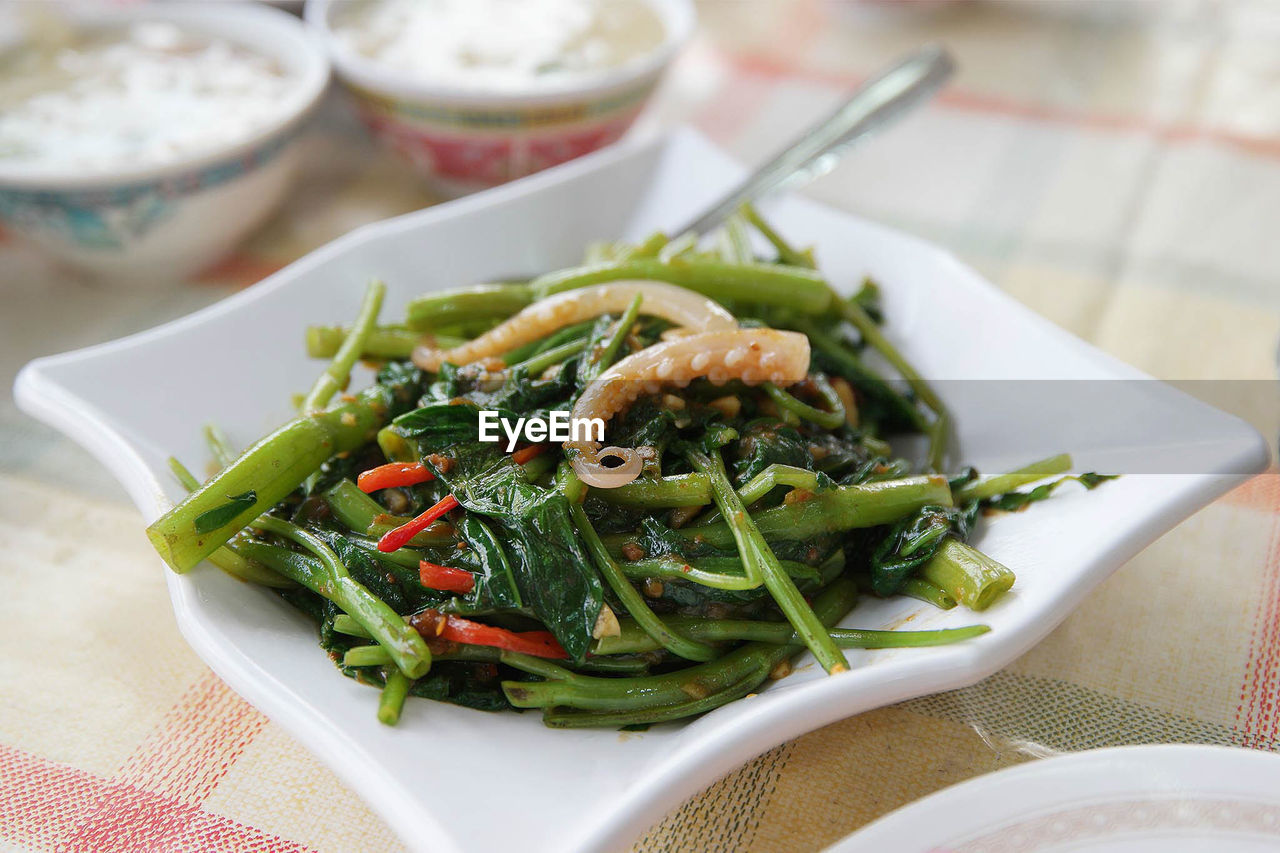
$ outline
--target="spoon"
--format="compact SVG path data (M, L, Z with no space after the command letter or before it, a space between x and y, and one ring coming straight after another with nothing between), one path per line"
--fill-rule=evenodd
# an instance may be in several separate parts
M949 52L941 46L929 45L910 54L865 83L825 119L814 125L772 159L760 167L706 210L673 234L703 234L720 224L743 205L783 188L796 188L831 171L841 156L853 143L898 119L933 96L954 73L956 66Z
M951 54L940 45L928 45L909 54L862 85L826 118L814 125L769 161L755 170L712 205L681 228L668 233L678 236L686 234L701 235L719 225L742 206L781 189L799 187L831 171L845 151L860 139L904 116L912 109L930 99L954 74L956 66ZM490 283L504 283L535 278L538 273L528 273L523 276L505 276Z

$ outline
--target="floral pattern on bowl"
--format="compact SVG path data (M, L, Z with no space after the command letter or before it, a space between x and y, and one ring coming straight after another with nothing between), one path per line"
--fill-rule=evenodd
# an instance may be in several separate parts
M171 160L131 162L127 157L111 161L111 168L89 168L70 160L60 169L33 169L23 160L0 157L0 227L34 244L62 263L123 283L176 281L215 263L269 215L284 197L301 155L301 133L330 83L329 62L322 46L298 19L276 9L250 4L142 3L117 8L101 4L74 4L68 7L69 20L88 29L153 21L228 41L274 60L291 76L290 96L275 104L273 121L205 149L176 152Z
M691 0L646 0L661 21L666 34L661 44L624 65L547 88L501 90L462 87L445 82L422 79L375 61L333 37L330 14L341 5L337 0L307 0L304 18L327 45L335 71L352 97L356 110L373 135L399 154L438 192L450 197L488 188L567 162L618 141L631 126L678 51L693 31L696 14Z
M296 134L288 134L275 139L245 154L205 168L132 185L58 190L0 188L0 219L8 229L39 243L55 242L69 245L82 252L122 253L132 248L174 217L185 199L201 191L228 184L272 163Z
M530 107L515 104L499 106L448 107L387 97L351 85L359 114L374 135L404 157L441 190L452 195L493 186L571 160L618 140L630 127L657 81L652 80L603 100Z

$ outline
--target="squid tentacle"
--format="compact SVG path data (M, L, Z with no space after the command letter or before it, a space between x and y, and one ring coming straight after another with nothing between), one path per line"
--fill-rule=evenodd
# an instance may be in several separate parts
M601 314L625 311L639 294L642 298L641 313L666 319L678 326L697 331L738 328L734 316L713 300L682 287L660 282L637 280L624 280L566 292L539 301L468 343L449 349L420 346L413 351L412 360L420 368L434 372L445 362L463 365L500 355L532 341L538 340L559 329Z
M763 328L703 332L658 343L617 362L582 392L571 413L574 419L598 418L606 422L644 393L655 393L664 385L687 386L693 379L705 377L717 385L736 378L751 386L768 380L780 386L802 381L808 373L810 354L808 337L800 333ZM602 450L597 442L576 441L565 443L563 448L579 479L588 485L600 488L615 488L637 479L644 464L636 448L609 447ZM621 462L611 467L604 462L610 457Z

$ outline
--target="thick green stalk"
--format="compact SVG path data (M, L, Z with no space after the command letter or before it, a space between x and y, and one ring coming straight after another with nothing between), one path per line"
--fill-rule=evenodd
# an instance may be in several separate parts
M360 310L350 332L325 370L316 381L299 408L304 413L311 413L323 410L337 393L347 387L353 366L363 351L366 339L374 329L386 291L385 284L374 279L367 287Z
M761 667L751 671L740 680L713 694L699 698L691 698L684 702L638 711L631 710L611 711L582 711L558 709L544 710L543 723L552 728L596 728L603 727L616 728L625 726L646 725L668 722L708 712L752 693L769 673Z
M367 639L372 639L371 635L363 627L357 620L346 614L339 614L334 617L333 624L333 629L338 632L351 636L361 637Z
M763 498L776 487L780 485L812 491L816 491L818 487L817 474L809 470L774 462L737 490L739 497L744 505L749 505Z
M731 532L749 578L760 577L782 612L825 670L830 673L846 671L849 665L843 654L830 639L820 621L768 545L764 536L744 507L728 479L718 450L708 453L690 448L685 454L691 465L710 478L715 502Z
M425 338L423 333L399 326L380 326L372 330L365 340L360 358L368 360L406 360L410 357L414 348L425 339L430 341L434 347L451 348L466 342L465 338L453 336L435 335ZM306 332L306 347L308 356L312 358L333 358L350 333L348 328L332 326L310 326Z
M592 494L613 505L652 509L703 506L712 503L710 480L699 472L640 480L612 489L594 490ZM815 491L818 485L816 474L805 469L774 463L736 491L745 505L749 505L762 498L778 484Z
M334 577L329 567L316 556L298 553L287 548L245 539L236 546L244 555L303 585L332 602L356 620L391 656L396 665L410 678L419 678L426 674L431 664L431 654L421 636L384 602L347 574Z
M385 678L385 684L380 696L377 714L378 721L386 725L395 725L399 720L408 692L412 685L412 680L406 676L398 668L388 667Z
M920 576L953 596L957 601L975 611L985 610L1014 584L1015 576L1011 570L983 553L953 538L947 538L933 557L920 568Z
M939 475L924 476L829 488L816 492L806 500L765 510L751 517L755 525L767 540L799 540L827 533L889 524L929 504L949 506L953 503L947 481ZM736 539L724 520L712 524L680 528L674 532L687 539L698 539L718 548L732 547ZM626 540L626 534L613 534L604 538L606 543L622 545Z
M768 644L751 644L713 661L662 675L633 678L605 678L584 676L577 682L552 681L536 682L503 682L503 688L509 701L517 708L544 708L560 706L602 711L625 710L641 710L686 702L692 697L701 697L724 690L761 668L763 662L771 658L770 653L791 647Z
M603 711L654 712L664 706L680 705L736 688L745 678L754 678L758 686L777 663L790 657L803 647L798 644L750 643L715 660L661 675L632 678L601 678L584 676L574 683L556 681L538 682L502 682L504 691L514 706L522 708L549 708L558 706ZM813 607L825 630L845 615L857 600L856 586L850 581L843 579L834 582L816 597ZM607 720L600 725L611 725Z
M829 310L832 302L832 293L822 278L810 270L762 263L731 264L716 260L673 258L667 263L648 259L595 265L566 270L539 277L531 285L538 298L573 289L623 279L643 279L669 282L697 291L715 300L781 306L806 314L820 314Z
M935 584L917 577L910 577L905 580L897 593L934 605L940 609L947 610L954 608L957 603L954 597Z
M265 567L236 553L229 545L224 545L212 553L208 558L210 562L236 579L273 588L284 589L295 588L297 584ZM169 466L181 485L189 491L199 488L200 484L193 474L174 457L169 457Z
M387 515L385 508L363 491L351 480L343 479L321 494L336 519L349 529L365 534L378 517Z
M571 682L577 681L581 676L561 666L545 659L523 654L503 650L498 652L498 661L507 665L549 680L559 680Z
M700 472L656 478L641 478L619 487L608 489L593 489L591 494L613 505L649 509L655 509L705 505L711 502L710 480Z
M816 491L818 487L817 473L808 470L778 463L773 463L737 490L738 495L744 505L749 506L764 497L777 486L784 485L796 489L803 489L809 491ZM718 510L713 510L701 518L700 525L709 525L719 520L721 516Z
M346 667L357 667L394 665L392 657L389 651L381 645L373 644L369 645L352 647L345 652L342 664Z
M980 479L962 486L955 490L956 503L962 504L974 500L982 500L1011 492L1023 486L1070 470L1072 463L1070 454L1060 454L1035 462L1013 471Z
M237 537L233 537L228 544L221 547L208 557L210 562L236 577L273 588L287 589L297 587L294 582L251 560L245 558L232 549ZM208 424L204 429L204 434L212 456L219 470L233 463L238 454L226 434L214 424ZM198 488L200 483L188 484L189 491ZM179 465L176 459L171 459L172 464Z
M797 644L801 642L788 623L745 620L710 620L699 617L668 617L667 621L672 628L704 642L727 642L744 641L780 644ZM842 648L878 649L935 646L957 642L987 633L990 629L983 624L959 628L915 631L875 630L832 628L827 631L836 645ZM600 655L639 653L655 650L657 646L642 628L631 620L620 620L621 634L617 636L603 637L596 641L594 653Z
M413 330L432 330L473 321L510 316L528 306L533 300L533 293L527 285L520 283L485 284L433 293L412 300L406 308L406 323Z
M280 502L334 454L355 449L373 439L378 429L412 399L412 389L374 384L351 401L322 412L301 415L250 447L238 458L148 527L147 534L156 550L175 571L186 572L215 551L252 520ZM225 509L230 502L243 505L233 516L213 527L208 513ZM206 523L197 530L197 519Z

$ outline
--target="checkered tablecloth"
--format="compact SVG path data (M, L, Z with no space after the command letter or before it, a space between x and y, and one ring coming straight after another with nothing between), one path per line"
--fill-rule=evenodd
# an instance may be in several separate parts
M1081 337L1163 379L1254 380L1238 411L1270 437L1280 428L1274 357L1280 330L1280 7L1268 0L1160 2L883 2L712 0L700 4L702 31L672 73L645 121L694 124L747 163L763 158L884 61L927 40L943 41L958 55L962 72L949 92L908 122L864 145L807 192L827 202L925 237L955 251L1010 294ZM318 761L224 686L187 648L173 625L161 571L121 490L84 452L19 414L7 398L0 408L0 847L21 850L396 850L399 842ZM1061 751L1129 743L1204 742L1275 750L1280 744L1280 479L1272 473L1253 479L1165 536L1106 582L1049 638L1009 668L976 686L849 718L771 751L668 815L639 842L640 849L813 851L901 804L980 773ZM0 239L0 378L7 382L28 358L118 337L211 303L355 226L432 202L334 103L310 134L306 174L283 212L233 257L196 280L144 291L112 289L66 277L11 240Z

